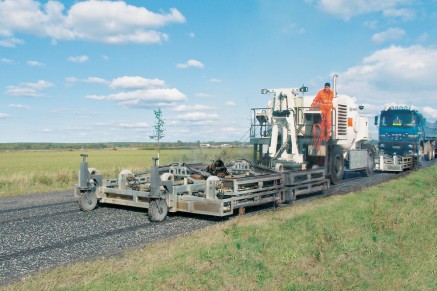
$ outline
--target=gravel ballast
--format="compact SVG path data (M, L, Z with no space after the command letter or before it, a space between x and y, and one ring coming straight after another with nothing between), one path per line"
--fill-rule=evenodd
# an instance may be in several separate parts
M64 191L22 195L7 197L0 197L0 286L19 280L41 270L75 262L82 261L119 254L128 249L143 246L149 243L171 238L197 230L223 221L223 219L205 216L179 213L169 215L164 222L152 223L147 219L147 210L127 207L120 207L108 205L99 207L89 213L80 211L72 190ZM410 172L401 173L378 173L367 179L355 173L347 174L343 183L333 186L323 194L299 200L302 202L329 195L344 194L355 191L395 178L401 178ZM262 209L249 211L248 215L253 215L260 211L271 211L273 207L269 206ZM424 166L431 165L428 161Z

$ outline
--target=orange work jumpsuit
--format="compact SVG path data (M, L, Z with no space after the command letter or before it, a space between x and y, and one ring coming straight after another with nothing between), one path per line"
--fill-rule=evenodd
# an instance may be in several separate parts
M332 116L332 111L333 105L332 101L334 97L334 93L331 89L327 90L323 89L318 92L311 105L311 108L318 106L318 110L322 111L322 121L320 125L321 129L321 139L325 141L329 139L331 134Z

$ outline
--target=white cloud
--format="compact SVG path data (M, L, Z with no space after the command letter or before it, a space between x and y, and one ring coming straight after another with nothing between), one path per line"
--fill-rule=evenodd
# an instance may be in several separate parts
M227 106L232 107L236 106L236 103L233 101L228 101L224 104Z
M115 79L111 81L110 87L113 88L144 88L157 87L161 87L165 86L165 82L163 80L157 79L148 79L138 76L124 76Z
M24 44L24 41L16 38L6 38L4 39L0 39L0 47L4 47L13 48L20 44ZM0 35L1 37L1 32Z
M205 66L200 61L192 59L190 59L185 63L181 64L177 64L177 68L179 68L183 69L192 67L197 68L204 68Z
M65 80L65 85L68 86L72 86L78 82L79 82L79 79L75 77L66 77Z
M109 84L109 81L106 80L102 78L98 77L89 77L83 81L86 83L98 84L102 84L104 85ZM76 80L72 79L74 83L74 81Z
M389 41L393 41L401 39L405 36L406 32L402 29L396 28L390 28L385 31L377 33L372 36L372 41L374 42L381 43Z
M34 97L42 96L43 94L40 92L51 87L53 87L53 84L47 81L41 80L40 80L35 83L23 83L18 86L7 86L6 89L6 94L12 96Z
M363 59L362 63L356 66L350 68L344 72L339 74L338 87L337 91L357 97L362 102L366 102L376 104L383 104L391 102L404 103L407 105L428 104L430 107L437 108L437 98L434 97L437 90L437 84L434 76L437 76L437 49L432 47L425 47L418 45L408 47L392 46L375 52L369 56Z
M26 105L18 104L9 104L8 107L23 109L30 109L30 107Z
M221 79L213 78L209 80L209 82L214 83L220 83L223 81Z
M88 61L89 59L90 58L86 55L83 55L79 56L72 56L67 58L68 61L78 63L83 63Z
M97 126L102 128L106 128L107 130L120 132L127 133L142 132L150 130L150 125L146 122L142 122L122 121L113 121L109 122L99 122L94 124L93 127ZM72 131L78 131L75 129L69 129Z
M170 106L175 105L175 102L179 102L186 101L186 96L178 90L174 88L152 88L150 89L145 89L122 92L106 95L90 95L86 96L87 99L96 100L106 100L115 101L121 105L129 107L148 107Z
M79 81L79 79L75 77L67 77L66 76L65 81L68 82L74 83Z
M29 60L28 62L27 60L27 65L28 65L32 67L40 67L45 66L45 64L38 61L33 60Z
M63 3L55 0L49 1L44 4L34 0L5 0L0 2L0 35L6 38L0 41L0 45L13 47L23 42L14 38L14 34L18 33L50 38L54 44L59 40L77 40L101 42L114 44L121 43L159 43L168 39L167 35L156 30L161 27L174 23L185 23L185 18L178 10L173 8L167 13L154 13L145 8L128 4L123 1L82 1L74 3L67 12Z
M426 115L432 118L434 118L435 121L437 118L437 106L436 108L432 108L428 106L426 106L422 108L422 110L425 114Z
M187 111L191 111L208 110L213 109L214 107L206 105L196 104L194 105L180 105L176 106L171 110L179 112Z
M0 119L5 119L10 117L11 115L4 113L0 113Z
M360 15L371 13L379 12L383 12L383 15L390 17L402 17L404 18L408 16L411 17L415 14L407 9L397 8L399 6L406 3L406 0L388 0L384 1L378 0L361 0L357 1L345 0L317 0L317 6L324 11L328 13L339 17L345 20L348 20L355 16Z
M214 97L212 95L207 93L199 92L200 93L196 93L195 96L202 98L210 98Z
M0 61L0 63L9 64L15 62L11 59L5 58L1 58Z
M148 123L144 122L121 122L118 126L122 128L131 128L135 129L140 128L145 128L149 127Z
M177 120L192 121L201 121L216 120L218 119L218 115L214 113L204 112L187 112L189 113L182 114L177 116Z
M400 18L405 21L413 20L416 16L415 12L412 10L403 8L401 9L388 9L383 11L383 15L387 17L393 17Z

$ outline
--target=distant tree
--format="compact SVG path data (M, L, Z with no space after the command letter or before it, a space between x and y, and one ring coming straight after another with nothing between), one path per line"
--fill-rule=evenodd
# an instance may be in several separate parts
M154 110L155 120L155 124L153 128L154 128L153 135L149 136L150 138L157 141L158 159L158 166L159 164L160 142L160 141L163 137L164 139L164 130L165 132L164 125L164 121L162 118L162 112L160 108Z

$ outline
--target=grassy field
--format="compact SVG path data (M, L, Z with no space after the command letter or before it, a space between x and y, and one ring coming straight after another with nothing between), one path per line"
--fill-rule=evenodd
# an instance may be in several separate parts
M32 193L68 189L72 189L77 182L78 171L82 158L80 157L81 151L13 151L11 152L0 152L0 196L7 196L25 193ZM152 158L157 154L156 150L87 150L89 166L98 169L106 178L116 178L122 169L131 169L134 173L149 170L153 163ZM239 158L250 158L252 148L228 148L224 149L214 148L209 149L197 148L198 149L170 150L161 150L160 157L160 164L163 165L175 162L208 162L215 159L220 158L226 161Z
M17 284L5 287L5 290L71 289L76 290L154 290L158 289L199 290L346 290L354 289L359 290L437 290L437 284L437 185L437 166L413 172L405 178L395 180L369 188L361 192L342 196L332 196L309 203L301 204L252 217L242 215L233 220L178 238L149 245L113 258L101 259L93 262L79 263L40 273Z

